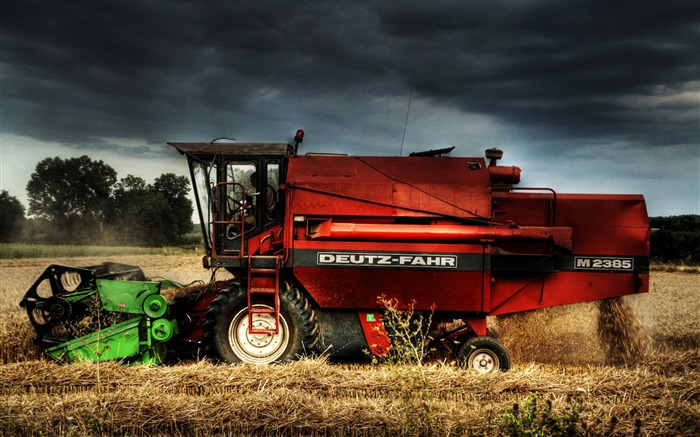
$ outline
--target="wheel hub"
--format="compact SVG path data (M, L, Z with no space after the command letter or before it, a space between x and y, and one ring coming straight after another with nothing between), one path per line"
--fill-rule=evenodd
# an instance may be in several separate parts
M471 359L471 367L480 373L490 373L494 371L499 368L499 361L497 357L492 352L488 350L482 349L483 350L478 350L473 353Z
M271 314L252 314L252 324L253 332L250 332L249 325L248 308L243 308L236 315L232 321L229 331L229 341L234 352L242 361L252 363L271 363L283 355L289 342L289 331L285 319L280 315L279 325L277 334L254 332L263 330L273 331L276 323L275 316ZM270 308L263 305L256 305L256 308Z

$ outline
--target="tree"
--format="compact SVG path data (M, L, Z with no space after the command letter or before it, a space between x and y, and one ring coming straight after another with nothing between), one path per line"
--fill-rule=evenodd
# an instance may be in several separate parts
M651 234L650 247L651 245L651 256L666 262L680 259L680 252L673 233L665 229L660 229Z
M193 210L192 202L186 197L189 189L189 182L187 178L168 173L157 178L152 185L148 185L143 179L129 175L116 184L114 191L114 218L113 222L117 229L119 242L123 244L131 244L153 246L159 246L176 244L186 234L190 232L192 228L191 217Z
M47 218L56 228L54 242L89 242L94 240L96 232L102 232L104 222L110 211L112 188L116 181L116 172L113 168L101 161L94 161L85 155L78 158L62 159L58 157L47 158L39 162L27 185L27 190L29 201L29 214L39 218Z
M654 217L650 218L650 225L652 229L651 240L651 257L666 261L679 261L695 263L700 262L700 215L680 215L682 216L658 217Z
M192 223L191 219L193 212L193 206L191 201L187 196L189 189L189 182L188 178L184 176L180 176L170 173L165 173L155 180L153 184L153 189L156 194L162 198L167 206L168 213L166 230L165 231L170 244L176 241L182 236L191 231L192 227Z
M22 229L22 225L25 219L25 208L17 198L10 196L8 191L2 190L0 193L0 242L9 242L17 240L20 235Z
M102 161L94 161L87 156L65 160L58 157L45 159L38 163L27 186L30 207L28 212L35 217L32 222L36 224L34 238L43 237L43 241L51 243L111 243L159 246L179 243L191 230L192 203L187 196L189 189L189 179L170 173L163 174L151 184L136 176L129 175L117 182L117 172Z
M151 193L151 189L142 178L136 177L132 175L127 175L127 177L120 180L115 186L113 193L114 206L110 221L116 228L119 235L117 239L118 243L127 245L134 244L141 245L148 240L148 235L151 231L147 225L143 216L143 204L148 201L146 199Z

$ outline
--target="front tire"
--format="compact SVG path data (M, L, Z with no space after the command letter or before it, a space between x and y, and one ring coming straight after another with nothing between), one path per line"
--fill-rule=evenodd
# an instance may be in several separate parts
M510 358L508 352L498 341L491 337L483 337L470 338L460 349L458 353L458 358L462 366L482 374L493 373L500 371L504 372L510 369Z
M225 290L215 299L206 315L206 321L203 328L205 332L203 340L208 355L230 363L243 363L264 364L296 360L314 347L318 340L318 327L314 312L306 298L291 284L283 282L280 291L280 309L278 334L252 334L248 332L249 317L246 291L240 283L233 284L229 289ZM253 325L258 328L274 329L275 322L274 315L264 314L253 314ZM259 308L271 308L264 304L253 304Z

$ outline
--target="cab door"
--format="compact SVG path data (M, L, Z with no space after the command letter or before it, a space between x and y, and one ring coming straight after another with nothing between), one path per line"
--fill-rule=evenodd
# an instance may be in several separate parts
M215 203L218 207L214 214L216 218L213 222L216 244L212 251L221 258L230 256L241 258L248 256L248 239L281 223L283 204L280 195L280 186L282 165L280 158L262 157L253 157L249 158L237 157L231 159L224 157L221 161L218 172L218 181L214 188Z

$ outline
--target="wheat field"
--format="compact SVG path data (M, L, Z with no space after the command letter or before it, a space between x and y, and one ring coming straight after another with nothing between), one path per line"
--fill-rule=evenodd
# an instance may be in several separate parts
M652 272L650 294L624 297L625 324L642 343L644 351L618 363L610 358L610 344L613 340L598 333L600 309L597 303L585 303L489 319L489 330L510 349L513 367L506 373L482 376L457 368L451 355L440 352L423 366L373 365L361 363L332 363L321 357L307 358L292 364L268 366L214 364L204 359L156 367L119 365L115 363L59 365L43 356L33 344L33 331L18 301L49 263L76 266L100 263L106 258L0 260L0 436L176 435L181 436L235 435L312 436L438 435L442 436L505 435L502 422L505 412L534 395L558 417L577 412L577 435L700 435L700 274ZM163 277L184 283L209 279L210 272L201 268L199 256L146 256L117 256L110 261L140 265L148 277Z

